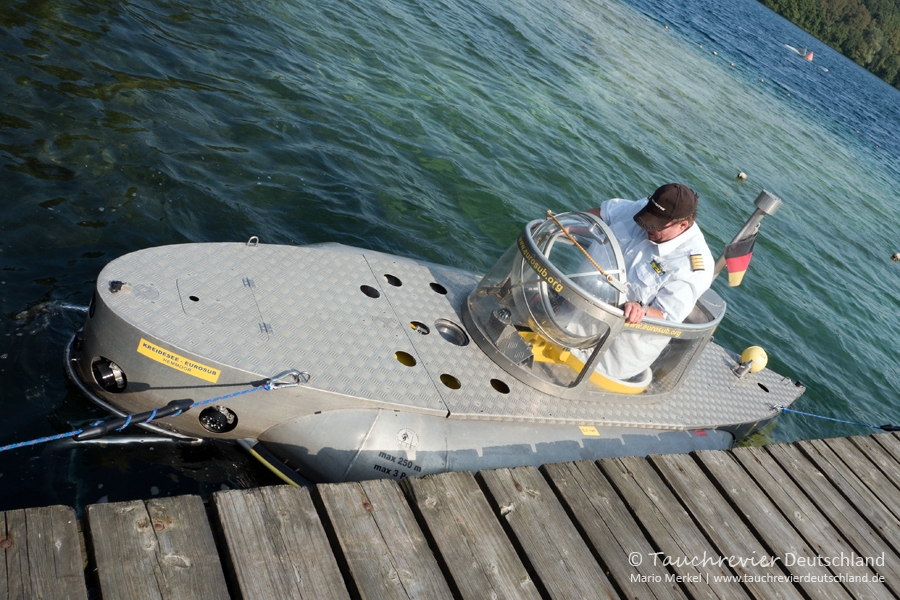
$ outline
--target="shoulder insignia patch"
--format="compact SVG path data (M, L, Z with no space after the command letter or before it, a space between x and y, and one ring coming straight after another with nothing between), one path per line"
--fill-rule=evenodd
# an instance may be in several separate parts
M694 254L690 256L691 264L692 271L701 271L705 269L704 261L703 260L703 256L699 254Z

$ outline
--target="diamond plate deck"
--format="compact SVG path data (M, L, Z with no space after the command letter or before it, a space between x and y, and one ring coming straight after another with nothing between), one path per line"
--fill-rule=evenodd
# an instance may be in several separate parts
M804 389L766 369L741 379L734 376L735 355L710 342L680 389L656 403L630 404L608 394L587 394L580 400L560 399L529 387L492 362L473 341L460 347L439 336L435 323L443 318L462 327L461 307L479 277L465 271L335 244L297 247L226 243L168 246L136 252L113 261L101 272L98 292L115 312L135 326L172 346L263 377L293 367L313 374L310 386L347 396L376 400L390 406L452 416L456 418L553 422L567 421L659 429L706 428L763 421L774 416L773 405L790 405ZM114 279L131 283L133 294L112 294L106 284ZM397 353L413 357L416 365L403 364ZM426 335L410 324L421 323L431 330Z

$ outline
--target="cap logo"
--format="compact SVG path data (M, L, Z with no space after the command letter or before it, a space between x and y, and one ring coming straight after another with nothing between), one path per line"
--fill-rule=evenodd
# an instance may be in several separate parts
M665 212L667 210L663 207L658 203L651 197L649 200L661 211Z

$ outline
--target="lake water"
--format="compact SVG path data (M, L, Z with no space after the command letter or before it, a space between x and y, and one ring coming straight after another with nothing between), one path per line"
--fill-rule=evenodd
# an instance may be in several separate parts
M485 272L526 222L545 213L595 206L608 197L639 198L666 181L684 181L701 194L700 224L715 255L735 234L764 188L784 199L784 206L765 222L743 285L729 289L723 276L713 286L730 304L716 341L736 350L758 343L769 352L769 367L808 386L797 409L875 425L900 422L900 374L894 369L900 332L900 266L889 259L897 251L900 94L753 0L504 0L330 0L198 1L14 0L0 7L0 323L0 445L70 431L103 415L65 379L62 349L82 322L96 276L106 262L135 249L180 242L243 241L256 234L265 243L300 244L330 240ZM162 443L137 447L46 445L0 453L0 510L52 503L84 504L275 483L273 476L231 446L177 447ZM769 433L768 442L867 433L865 428L789 415ZM806 47L816 53L809 63L796 51Z

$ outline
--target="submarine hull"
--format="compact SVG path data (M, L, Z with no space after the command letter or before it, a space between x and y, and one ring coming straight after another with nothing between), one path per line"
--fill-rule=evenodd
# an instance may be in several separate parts
M342 481L389 477L396 479L439 472L541 464L560 461L725 448L779 416L773 406L789 406L805 388L767 369L736 377L737 355L710 341L684 362L690 371L677 386L630 396L599 390L538 389L512 374L475 343L464 323L465 304L482 277L460 269L334 244L295 247L253 244L223 243L170 246L137 251L110 262L101 272L85 323L71 350L70 372L87 394L120 416L148 411L188 397L198 405L177 417L156 421L152 425L175 436L257 441L295 472L314 481ZM287 370L305 374L296 385L265 387L266 382Z

